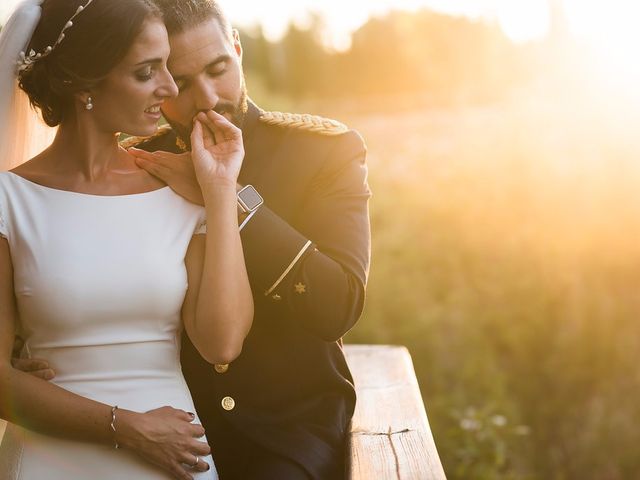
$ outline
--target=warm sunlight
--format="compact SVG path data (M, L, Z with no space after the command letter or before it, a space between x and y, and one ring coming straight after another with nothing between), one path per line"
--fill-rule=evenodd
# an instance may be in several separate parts
M518 41L525 41L534 38L540 38L545 36L549 28L549 9L546 2L541 0L534 1L518 2L503 2L496 7L495 14L503 31L513 40Z
M637 25L640 18L640 3L626 0L611 0L605 5L601 2L585 2L581 0L565 0L566 8L571 29L579 38L583 38L598 54L598 59L609 73L617 73L631 79L640 80L640 63L638 59L638 45L640 45L640 30Z
M192 475L202 459L167 454L159 439L184 444L162 432L190 419L172 409L151 410L166 400L198 415L212 444L212 457L224 480L297 477L339 479L345 463L351 479L416 478L423 480L640 480L640 134L640 0L4 0L0 2L0 180L0 345L13 342L13 328L26 339L13 366L54 380L53 386L21 374L0 359L0 480L20 468L21 480L157 478L149 459L189 461L175 466ZM29 112L61 124L55 144L47 151L29 127L27 99L40 107ZM215 22L214 1L241 35L241 63ZM185 20L179 33L134 12L157 2L170 28ZM72 402L72 411L54 391L63 387L106 404ZM252 183L237 198L249 207L236 224L236 192L221 185ZM107 435L126 450L77 443L77 438L106 440ZM186 144L193 116L213 120L192 132L194 156ZM217 133L217 112L227 113L237 125ZM310 473L330 456L338 463L325 475ZM36 160L11 172L4 171L21 162L20 145ZM203 283L185 297L185 281L196 273ZM7 27L8 14L22 1L29 7ZM197 265L198 243L214 261ZM54 372L28 361L38 357L51 362ZM136 459L144 473L137 475L125 462ZM16 85L22 85L21 102L14 102ZM218 155L226 144L233 159ZM149 457L145 447L164 453ZM198 321L208 311L209 326Z

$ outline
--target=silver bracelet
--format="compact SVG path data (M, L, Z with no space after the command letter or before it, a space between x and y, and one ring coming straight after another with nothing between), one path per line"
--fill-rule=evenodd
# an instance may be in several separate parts
M116 411L118 410L118 406L116 405L111 408L111 415L112 419L110 425L110 427L114 434L114 443L115 449L119 449L120 447L116 439L115 440L116 428L115 424L116 420Z

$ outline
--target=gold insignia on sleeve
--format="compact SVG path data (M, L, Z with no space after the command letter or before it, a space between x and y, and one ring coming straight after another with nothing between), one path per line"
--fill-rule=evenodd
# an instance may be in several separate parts
M306 114L294 114L290 113L261 111L260 116L260 121L269 125L292 128L300 130L312 132L327 136L333 136L342 134L348 131L348 127L338 121L314 115Z
M304 283L299 282L294 286L296 293L301 294L306 293L306 285L302 284Z
M123 148L127 149L132 147L136 147L144 142L150 141L165 135L171 132L171 126L167 124L159 127L157 131L154 135L148 137L144 137L138 136L129 137L119 142Z

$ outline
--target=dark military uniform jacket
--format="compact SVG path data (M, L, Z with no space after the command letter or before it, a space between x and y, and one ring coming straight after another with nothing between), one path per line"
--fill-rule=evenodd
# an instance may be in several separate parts
M341 338L357 321L362 312L370 257L369 192L363 140L358 134L335 122L317 117L266 113L251 103L242 129L246 154L239 180L242 185L252 184L266 201L241 231L244 254L255 303L254 322L240 355L232 364L212 366L203 360L185 335L182 352L183 370L216 459L216 445L226 441L225 430L230 429L247 437L265 449L293 460L318 479L338 479L344 456L344 442L355 405L355 394L351 376L342 351ZM167 130L137 146L148 150L179 151L174 132Z

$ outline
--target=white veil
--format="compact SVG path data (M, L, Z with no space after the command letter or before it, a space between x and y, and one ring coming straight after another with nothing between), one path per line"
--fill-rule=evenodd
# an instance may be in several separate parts
M40 18L42 0L24 0L17 8L0 32L0 171L8 170L22 163L40 152L50 144L55 135L56 129L48 127L42 120L38 114L30 105L26 94L19 89L17 78L17 63L20 52L25 51Z

